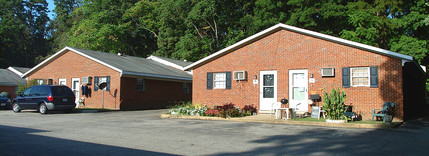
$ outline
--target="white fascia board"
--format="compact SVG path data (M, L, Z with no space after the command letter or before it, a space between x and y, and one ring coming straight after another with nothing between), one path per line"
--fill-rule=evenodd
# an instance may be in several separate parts
M89 56L85 54L80 52L77 50L67 46L66 47L62 49L47 59L43 61L31 69L27 72L25 73L21 76L22 78L26 77L31 73L32 73L40 68L44 65L51 62L62 55L63 54L68 51L72 51L76 53L89 59L99 63L113 69L119 72L121 72L123 71L110 65L99 60Z
M160 75L154 74L141 73L131 72L127 72L125 71L121 73L121 78L124 74L125 75L142 76L147 77L159 78L166 79L179 80L192 81L192 78L179 77L173 76Z
M11 71L19 76L22 76L24 74L14 68L10 66L7 68L10 72Z
M366 50L369 51L381 54L390 56L411 61L413 60L413 56L406 55L391 51L383 49L368 45L348 40L328 35L308 30L288 25L284 24L277 24L281 27L287 30L307 35L326 40L335 42L341 44Z
M185 67L184 69L187 70L193 69L201 64L212 60L224 55L234 49L237 48L271 33L279 30L284 29L294 32L326 40L353 47L384 55L386 55L402 59L404 60L413 61L413 57L411 56L402 54L387 50L371 46L356 42L320 33L304 29L288 25L280 23L273 26L238 42L221 50L198 61L192 64Z
M108 64L102 61L87 55L81 52L70 47L68 47L69 50L74 52L87 58L103 65L112 69L121 73L122 73L122 70Z
M253 40L265 35L279 28L278 24L274 26L273 26L258 33L251 36L236 43L221 50L195 62L190 65L187 66L183 69L188 70L192 69L196 66L207 61L209 61L223 55L224 53L229 51L249 42L253 41Z
M147 59L153 60L155 61L163 64L169 66L179 69L183 71L184 69L183 67L171 62L165 60L155 56L151 55L152 56L147 57Z
M68 47L66 47L62 49L53 55L51 56L47 59L43 61L34 67L32 68L21 76L23 78L28 76L28 74L33 73L33 71L37 70L38 69L44 65L45 64L51 62L51 60L55 59L56 58L65 52Z

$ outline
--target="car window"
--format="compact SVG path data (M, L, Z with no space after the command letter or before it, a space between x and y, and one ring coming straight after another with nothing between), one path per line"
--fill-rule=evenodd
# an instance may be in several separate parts
M40 92L39 94L40 90L40 87L36 86L37 87L32 87L32 88L30 92L30 96L40 96Z
M48 96L49 94L49 87L39 87L38 94L41 96Z
M26 89L23 93L24 96L30 96L30 92L32 89L33 88L30 88Z
M66 86L54 86L56 87L51 87L52 91L52 95L55 96L69 96L74 95L70 88L69 88Z

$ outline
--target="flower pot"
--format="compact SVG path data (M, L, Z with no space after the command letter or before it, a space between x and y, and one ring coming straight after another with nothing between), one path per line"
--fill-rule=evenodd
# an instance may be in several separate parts
M347 121L345 120L335 120L327 119L326 122L331 123L344 123Z

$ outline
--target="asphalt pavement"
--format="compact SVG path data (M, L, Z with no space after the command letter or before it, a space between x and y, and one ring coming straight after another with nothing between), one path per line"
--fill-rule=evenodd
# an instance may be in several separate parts
M10 110L0 110L0 156L11 155L356 155L360 154L371 155L429 155L429 122L425 120L416 120L405 122L401 127L392 129L362 129L276 124L223 121L180 119L161 119L159 115L167 110L127 111L116 111L92 113L68 113L56 112L46 115L42 115L34 111L24 111L20 113L14 113Z

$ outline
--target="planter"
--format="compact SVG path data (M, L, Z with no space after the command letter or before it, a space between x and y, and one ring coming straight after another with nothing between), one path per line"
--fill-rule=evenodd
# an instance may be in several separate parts
M336 120L326 119L326 122L329 123L344 123L347 121L345 120Z

